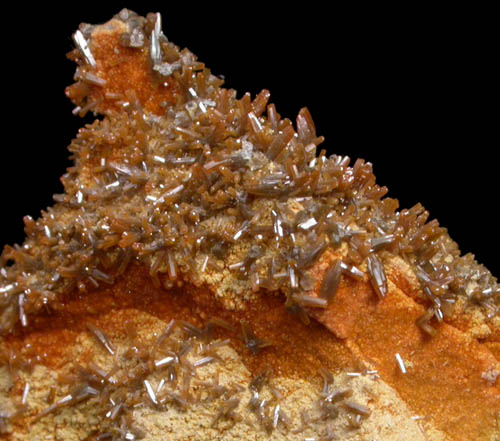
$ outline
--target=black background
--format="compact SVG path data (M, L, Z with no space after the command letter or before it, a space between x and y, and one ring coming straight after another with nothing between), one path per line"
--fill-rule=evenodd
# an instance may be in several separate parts
M174 5L167 2L127 2L126 6L143 15L151 11L162 12L164 34L180 47L189 47L215 74L226 76L226 86L238 90L238 97L248 90L254 95L264 88L268 89L280 115L294 119L301 107L308 106L319 133L327 138L323 146L329 152L363 158L373 163L379 184L389 186L389 196L399 199L402 209L421 202L459 244L463 253L471 252L495 274L500 274L500 266L493 254L499 244L497 214L498 167L495 156L498 145L497 122L498 96L493 85L493 64L498 52L491 49L492 31L488 24L488 11L366 9L360 6L327 8L304 4L232 2L231 6L213 3ZM81 22L102 23L124 6L103 2L98 7L89 3L63 3L57 9L35 4L24 10L21 3L3 9L2 58L3 97L1 178L2 198L1 244L21 243L24 237L22 217L27 214L37 218L41 210L52 204L52 194L63 191L59 178L70 164L66 148L81 126L94 118L90 115L83 119L71 115L72 105L64 94L64 88L73 82L74 65L64 56L72 47L71 35Z

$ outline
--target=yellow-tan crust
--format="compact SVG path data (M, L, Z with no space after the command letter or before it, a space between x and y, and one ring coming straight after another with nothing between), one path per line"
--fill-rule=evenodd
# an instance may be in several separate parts
M124 323L133 323L146 341L158 336L171 319L184 320L200 326L214 316L223 319L233 326L236 332L219 329L216 336L220 339L231 338L232 359L238 360L236 365L227 363L226 354L221 369L230 381L237 381L246 390L251 379L265 368L272 368L272 383L285 395L283 407L292 419L292 430L300 427L300 410L309 408L321 389L319 369L324 368L334 373L337 387L351 387L358 401L372 408L372 415L363 423L362 430L352 431L344 418L335 421L335 431L351 440L362 440L369 436L383 436L385 440L403 440L406 435L415 440L424 440L421 427L411 419L415 412L403 403L396 391L375 376L366 375L350 379L345 372L365 372L375 365L371 362L367 362L319 323L312 322L307 326L285 311L282 298L263 294L248 304L244 311L228 311L219 304L209 290L187 285L181 288L169 291L154 286L146 269L133 264L113 286L91 292L83 297L68 295L63 308L56 313L39 315L22 335L6 337L5 344L9 350L28 360L32 353L43 355L34 373L24 373L18 377L9 397L20 400L26 382L31 381L31 410L27 417L16 419L13 440L25 437L27 424L31 423L30 434L50 437L55 425L65 418L74 418L84 412L92 414L93 424L75 427L68 431L72 436L85 434L98 427L99 415L86 406L78 411L65 411L35 421L34 416L48 407L45 398L58 375L73 375L77 366L93 362L106 369L111 369L113 360L87 331L86 324L90 322L102 329L117 346L127 341ZM311 424L308 430L294 434L288 430L274 431L271 438L262 428L252 429L246 424L238 424L228 431L226 427L222 432L209 427L217 408L200 406L189 410L195 414L191 418L195 421L203 415L197 439L237 439L250 433L257 439L298 440L321 433L324 428L322 423ZM256 335L269 341L273 345L255 355L249 352L238 338L240 322L250 323ZM174 439L194 439L178 435L178 430L185 434L194 429L186 425L179 430L179 422L169 414L163 414L163 424L146 419L143 425L172 424L165 432L180 437ZM245 372L242 378L230 371L236 369ZM426 418L423 422L433 431L432 421ZM240 412L252 421L243 405ZM40 378L40 372L51 380L44 382ZM444 439L444 434L440 434L438 439Z
M500 410L500 392L497 383L488 382L486 374L500 371L500 364L486 347L449 325L442 325L436 338L426 337L416 325L410 325L422 314L423 308L391 281L388 298L378 301L369 283L345 278L329 308L321 313L310 311L325 327L314 322L306 326L284 310L282 297L261 293L241 311L227 311L215 298L211 290L187 285L169 292L154 286L146 269L134 264L113 286L93 291L82 297L74 294L68 295L57 313L38 315L22 335L6 337L5 344L10 351L30 357L27 347L35 354L42 354L41 364L55 374L74 372L75 365L101 360L106 354L98 345L97 353L105 353L96 360L96 343L90 347L82 346L81 338L88 338L86 323L91 322L107 333L114 342L125 340L124 323L132 319L141 333L159 335L162 325L152 325L158 318L164 325L172 319L185 320L200 326L212 317L223 318L237 330L241 322L250 323L257 337L266 339L273 345L256 355L249 352L237 337L238 332L218 330L217 338L231 338L231 346L247 372L247 380L269 366L277 378L276 384L320 390L318 370L323 367L341 377L347 372L377 371L380 378L375 382L387 385L401 401L389 408L401 420L401 406L407 407L405 421L411 425L413 416L426 417L420 421L419 434L425 433L428 440L498 439L497 415ZM323 255L314 270L319 288L323 273L336 255ZM371 381L366 404L372 407L384 399ZM400 426L383 439L405 439L415 428ZM10 395L20 398L27 376L19 379ZM400 353L408 373L402 374L395 358L396 353ZM23 418L17 421L15 433L22 433L27 421ZM300 408L289 405L289 412L300 420ZM51 425L46 422L33 425L44 433ZM215 432L208 428L204 439L217 439ZM45 409L43 400L36 405L39 411ZM380 431L384 423L378 420L375 424ZM40 397L48 386L44 385L39 392ZM249 428L234 428L239 433ZM289 433L285 439L295 439ZM355 439L357 434L347 431ZM369 419L382 418L371 415ZM265 438L265 432L257 430Z

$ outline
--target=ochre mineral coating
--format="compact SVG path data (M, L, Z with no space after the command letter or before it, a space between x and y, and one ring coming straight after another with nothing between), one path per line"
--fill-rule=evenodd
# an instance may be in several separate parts
M109 313L109 302L97 306L93 294L80 299L73 299L67 304L66 315L58 315L54 321L49 317L41 317L30 334L20 339L9 337L8 347L30 344L37 351L46 353L43 363L22 371L9 396L21 397L25 383L32 385L26 402L34 414L48 409L47 396L52 385L58 384L57 402L77 384L74 366L84 367L92 363L106 372L112 370L116 360L87 332L83 323L90 321L106 333L115 348L125 354L127 346L138 348L142 361L133 358L127 361L128 374L143 363L147 364L154 342L164 331L171 318L188 319L193 323L206 322L209 315L216 314L237 329L240 322L259 312L278 325L289 329L288 338L274 325L260 323L256 333L265 332L274 347L253 356L238 343L232 331L218 330L215 342L228 338L233 343L217 348L221 360L197 369L190 390L192 396L200 395L200 399L190 403L188 413L171 401L165 409L146 404L133 411L134 422L144 433L146 440L170 439L181 440L232 440L239 439L272 440L301 440L328 433L330 424L336 436L359 441L375 436L385 440L399 440L404 435L413 440L425 440L417 420L395 391L373 373L368 373L343 343L318 324L307 327L298 323L284 311L281 300L262 296L251 304L251 312L232 313L214 306L205 292L196 289L177 293L167 293L152 286L150 276L141 267L131 266L124 277L114 286L99 294L105 299L113 298L123 308ZM92 432L105 432L106 419L101 416L116 406L92 400L60 409L38 420L30 419L29 434L24 419L14 421L14 439L85 439ZM349 401L368 407L372 411L357 430L351 427L350 413L339 405L337 417L312 420L318 411L316 402L321 395L322 385L317 368L328 366L333 375L332 383L338 391L350 391ZM278 401L288 423L280 421L275 430L268 432L248 405L254 392L248 386L264 367L273 369L269 381L259 389L259 399L265 399L273 411ZM207 398L215 390L211 384L215 381L228 389L235 388L232 396L239 400L236 410L241 419L222 418L213 424L224 397ZM158 370L145 377L156 391L165 373ZM57 376L74 380L71 388L57 383ZM182 380L176 385L167 384L164 389L174 390L181 396ZM138 330L133 339L124 330L124 323ZM189 357L191 364L202 358L194 348ZM123 382L123 372L115 370L112 377ZM306 411L312 421L304 425L301 416ZM154 360L162 359L161 350L157 348ZM172 337L183 339L179 333L173 331ZM350 377L345 372L357 372L356 376ZM78 323L70 324L78 316ZM277 400L275 391L282 395ZM8 377L0 373L0 378Z
M74 37L77 48L68 55L78 64L75 81L66 94L76 105L74 114L101 113L106 117L81 130L69 148L76 162L63 177L65 191L39 220L25 218L27 238L22 247L5 247L0 274L0 323L3 364L0 373L0 432L13 439L26 439L28 422L32 439L157 439L167 433L174 439L257 439L271 439L500 440L500 320L497 312L500 290L495 278L470 255L461 256L457 246L420 205L404 211L376 184L370 165L359 159L351 168L347 157L315 155L320 142L307 108L298 113L296 133L289 119L280 119L265 90L252 101L248 93L239 100L186 49L181 51L162 34L159 13L142 18L125 9L102 26L82 25ZM158 339L167 323L175 323L175 331ZM60 432L69 420L73 428ZM160 353L166 362L156 365Z
M91 110L104 114L113 111L120 111L123 103L127 100L126 91L134 91L138 100L143 106L145 111L160 115L164 114L165 102L175 103L176 97L180 92L177 82L168 81L160 75L151 75L151 62L148 50L138 50L132 47L125 47L120 43L122 35L127 32L129 25L119 20L112 20L108 26L102 26L93 31L92 42L92 53L96 61L96 66L91 73L105 83L104 85L96 84L84 80L68 87L65 92L73 102L81 104L83 99L87 103L95 103ZM67 56L77 61L82 54L76 49Z
M383 379L396 389L406 403L419 415L433 415L434 424L454 439L464 439L465 434L470 434L471 439L489 439L491 432L499 434L495 420L498 415L500 392L496 378L500 373L500 363L486 346L458 329L446 323L441 325L438 333L433 338L426 337L415 324L425 308L408 296L398 284L398 279L404 276L393 262L388 262L389 286L387 298L380 302L374 299L372 289L368 282L353 282L341 287L326 311L312 312L314 316L346 344L354 354L373 363ZM325 254L317 266L318 273L327 266L332 257ZM403 374L395 359L395 354L400 354L406 366L407 373ZM493 382L485 380L489 372L495 372ZM398 275L393 279L392 274Z

